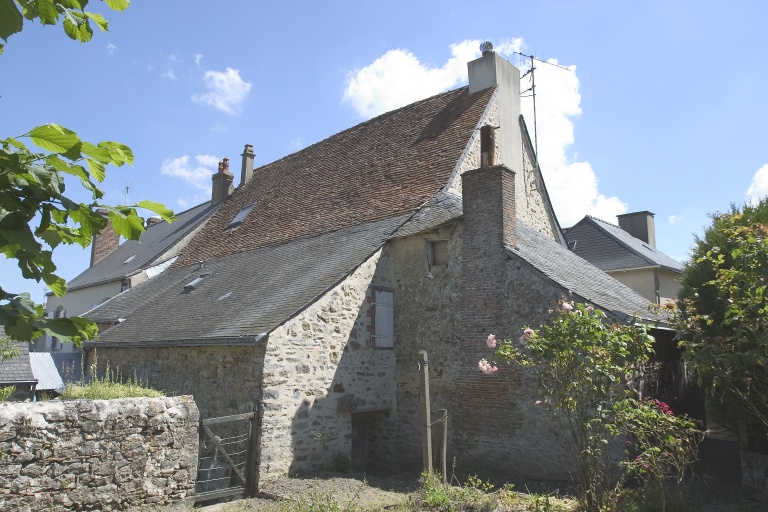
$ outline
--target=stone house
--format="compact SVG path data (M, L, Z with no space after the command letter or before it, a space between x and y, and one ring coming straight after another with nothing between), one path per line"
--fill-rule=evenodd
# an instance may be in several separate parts
M572 227L564 230L565 236L572 251L634 290L648 300L656 304L664 304L676 301L680 290L680 275L682 271L682 264L657 249L655 239L654 213L646 211L618 215L618 226L594 217L586 216Z
M449 458L464 468L491 465L497 471L534 478L565 477L566 466L552 467L551 458L563 456L565 432L534 405L536 384L518 368L504 364L492 377L478 371L478 359L490 355L484 341L489 333L517 338L524 326L541 324L565 294L596 305L621 322L640 316L656 321L647 300L568 250L552 208L520 110L519 70L490 50L469 64L469 85L389 112L243 175L243 184L227 199L163 274L111 299L87 314L103 328L98 340L86 346L98 351L99 364L117 365L171 394L193 394L204 418L247 412L258 406L262 410L258 467L262 481L277 475L322 467L324 454L313 434L334 433L328 452L346 454L357 468L381 473L420 467L421 441L417 363L419 350L429 351L432 407L449 409Z

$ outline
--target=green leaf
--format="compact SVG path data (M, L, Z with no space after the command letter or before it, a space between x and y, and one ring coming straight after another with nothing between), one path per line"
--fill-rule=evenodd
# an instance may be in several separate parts
M126 145L111 141L103 141L98 144L98 148L106 149L110 155L110 162L118 166L122 166L124 163L133 164L134 158L132 150Z
M63 23L64 32L72 39L82 42L87 42L91 40L93 32L87 20L88 19L82 20L77 19L72 16L66 16ZM67 10L64 14L68 14Z
M91 175L99 182L103 182L106 177L105 167L104 163L92 158L88 158L87 162Z
M96 23L99 27L102 32L108 31L108 21L101 15L96 13L86 12L85 11L85 15Z
M122 11L126 9L130 4L130 0L104 0L109 8L116 11Z
M144 200L137 203L137 206L151 211L161 216L165 221L170 223L176 219L172 210L159 203L146 200Z
M144 230L144 224L142 219L134 212L126 214L115 213L114 211L109 211L109 217L112 221L113 228L117 234L131 240L138 240L139 236Z
M23 18L16 5L13 0L0 0L0 39L7 40L9 36L10 36L21 31L23 27Z
M103 163L111 163L111 156L108 150L104 148L99 147L87 141L82 141L81 151L82 153Z
M75 132L67 129L55 124L49 124L36 127L30 132L29 136L33 143L46 150L65 155L67 158L74 159L80 157L80 151L81 141ZM73 155L73 151L76 151L77 155Z
M49 275L44 275L43 279L44 281L57 297L61 297L66 293L67 289L66 281L62 278L58 276L51 274L47 274Z
M41 24L53 25L58 21L59 13L54 4L53 0L36 0L35 4L37 9Z

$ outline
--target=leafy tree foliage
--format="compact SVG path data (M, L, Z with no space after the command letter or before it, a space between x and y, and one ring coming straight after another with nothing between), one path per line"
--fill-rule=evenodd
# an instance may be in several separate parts
M66 292L65 280L55 274L53 250L62 244L90 245L92 238L107 224L107 218L99 212L104 211L118 234L129 239L137 239L144 228L144 220L137 214L136 207L145 208L158 214L168 222L174 219L172 212L158 203L143 201L131 206L111 206L99 202L105 193L97 185L105 179L107 165L120 166L133 163L133 154L129 147L113 141L105 141L94 144L81 140L74 131L55 124L47 124L15 137L0 138L0 253L17 261L24 278L45 282L58 297ZM108 23L101 15L84 11L88 0L0 0L0 38L4 40L22 29L24 20L38 20L44 24L54 24L62 17L65 34L83 43L91 39L90 19L105 31ZM61 339L76 341L93 338L97 332L95 324L82 318L50 319L43 318L43 307L33 303L28 293L19 293L0 287L0 323L11 338L26 342L46 332ZM68 181L77 180L91 195L91 202L78 203L65 195L65 175ZM128 0L105 0L111 9L122 10L128 6ZM41 150L29 149L30 143Z
M686 356L697 372L699 379L719 401L725 420L756 422L768 429L768 281L768 201L762 200L757 205L733 206L728 213L712 216L712 224L701 238L697 239L692 256L682 275L683 299L681 310L681 327Z

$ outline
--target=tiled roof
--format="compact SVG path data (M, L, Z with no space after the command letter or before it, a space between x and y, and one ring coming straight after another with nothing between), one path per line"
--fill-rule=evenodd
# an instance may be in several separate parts
M178 214L177 220L171 223L162 221L148 227L142 234L138 241L130 240L124 242L114 251L93 266L87 269L68 283L68 289L72 291L81 288L125 278L155 263L161 263L157 259L193 230L211 214L215 209L209 201Z
M647 320L663 322L664 318L659 314L649 311L650 302L631 289L564 247L545 237L536 230L519 221L517 227L516 247L507 249L510 253L521 258L556 283L577 296L613 314L620 319L628 317L639 317Z
M423 100L365 122L254 171L252 180L232 195L184 250L174 266L181 267L197 262L320 234L413 212L447 184L482 117L494 91L493 87L473 94L465 87ZM227 226L242 208L250 204L255 206L239 227L227 230Z
M32 372L38 381L36 388L38 390L53 390L59 392L63 390L64 384L50 352L31 352L29 355Z
M31 370L28 346L28 344L18 342L14 344L18 350L19 354L12 358L4 361L0 361L0 384L23 383L34 383L36 380Z
M358 226L354 226L312 237L306 237L282 244L260 248L206 261L203 267L197 264L171 269L113 298L85 315L98 323L121 322L99 335L99 342L143 342L229 339L256 335L272 330L313 302L376 251L410 216L404 215ZM193 291L184 294L185 285L204 274L211 273L198 283Z
M629 234L618 226L591 216L587 216L566 231L565 235L574 252L602 270L607 271L657 266L676 272L682 272L682 265L677 261Z

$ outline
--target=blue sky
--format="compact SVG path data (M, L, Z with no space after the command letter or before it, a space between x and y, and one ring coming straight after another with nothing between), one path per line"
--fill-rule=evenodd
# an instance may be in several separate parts
M478 40L490 39L512 63L526 66L512 51L518 50L570 68L571 72L541 63L536 68L539 151L545 179L563 227L571 225L587 213L615 222L615 214L647 209L656 214L657 248L681 261L712 213L768 191L768 30L768 1L617 1L467 2L437 1L275 2L167 0L160 2L135 2L123 13L107 12L100 1L90 7L107 15L111 29L83 45L67 39L61 28L28 24L22 33L11 37L0 60L0 136L19 135L40 124L55 122L74 130L87 141L116 140L131 146L137 158L133 168L110 169L105 186L107 202L123 203L127 184L129 201L152 199L180 211L209 198L210 177L221 157L230 156L236 176L244 143L253 144L257 165L268 163L382 112L466 83L466 62L478 56ZM57 249L59 274L69 280L88 267L90 250ZM14 292L30 291L38 302L43 300L44 285L22 281L10 262L1 261L2 287ZM530 98L523 98L523 110L531 127Z

